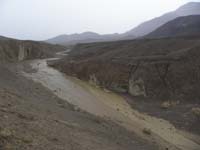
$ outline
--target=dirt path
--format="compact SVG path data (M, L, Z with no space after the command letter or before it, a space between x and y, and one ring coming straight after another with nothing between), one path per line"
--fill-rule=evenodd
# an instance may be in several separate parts
M95 115L111 119L113 121L125 127L129 130L132 131L141 137L151 142L157 143L160 147L160 149L181 150L200 150L200 145L195 142L189 137L185 136L188 134L183 134L183 132L176 129L168 122L164 120L149 116L138 112L132 109L126 101L121 97L111 92L105 91L102 90L89 85L84 82L74 78L68 77L56 70L47 66L46 60L37 60L29 62L35 71L34 73L23 73L23 75L37 82L41 83L48 88L53 92L59 97L78 107L83 110Z

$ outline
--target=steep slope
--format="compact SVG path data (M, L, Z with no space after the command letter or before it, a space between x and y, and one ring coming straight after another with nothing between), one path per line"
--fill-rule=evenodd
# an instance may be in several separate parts
M200 36L200 15L194 15L192 16L180 17L172 21L171 21L160 27L151 33L146 36L148 38L157 38L170 37L187 36Z
M1 39L0 37L0 63L7 62L12 62L21 61L27 59L39 58L43 58L53 56L55 52L61 51L66 49L65 47L43 43L43 42L25 41L16 40L2 37Z
M138 37L143 36L153 31L159 27L172 20L178 17L182 16L186 16L191 15L200 14L200 3L198 2L191 2L182 6L176 10L172 12L165 14L159 17L153 19L149 21L145 22L141 24L137 27L131 30L126 33L124 34L131 37L133 35Z

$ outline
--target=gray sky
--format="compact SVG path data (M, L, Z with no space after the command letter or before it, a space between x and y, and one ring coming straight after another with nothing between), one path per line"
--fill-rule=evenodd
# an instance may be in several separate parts
M190 1L191 0L0 0L0 35L21 39L43 40L62 34L81 33L79 32L91 31L96 32L101 34L114 33L121 33L131 29L137 25L142 22L160 15L169 11L174 10L180 6Z

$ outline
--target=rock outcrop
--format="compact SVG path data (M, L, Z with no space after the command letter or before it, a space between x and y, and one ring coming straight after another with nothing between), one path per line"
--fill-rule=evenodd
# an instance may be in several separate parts
M14 62L21 61L29 59L41 58L52 57L56 52L61 51L66 49L66 48L61 46L48 44L42 42L26 41L22 41L11 39L3 39L5 40L0 40L0 63L10 62Z

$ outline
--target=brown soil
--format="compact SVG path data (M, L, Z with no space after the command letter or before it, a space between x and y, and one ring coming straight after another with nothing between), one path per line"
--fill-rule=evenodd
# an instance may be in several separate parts
M153 150L158 149L154 144L150 144L116 124L94 116L76 109L71 105L55 96L52 92L45 88L40 84L34 82L23 77L15 71L13 73L4 67L0 67L0 144L0 149L5 150L46 150L95 150L122 150L126 149L142 150ZM29 72L35 70L28 70Z

